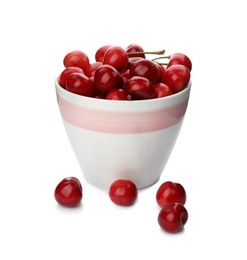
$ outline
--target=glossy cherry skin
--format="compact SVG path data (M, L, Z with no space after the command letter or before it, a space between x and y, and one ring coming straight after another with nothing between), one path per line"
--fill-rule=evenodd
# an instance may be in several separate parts
M73 73L68 77L66 85L66 89L71 92L76 94L89 97L93 97L94 93L94 85L92 81L85 75L81 73Z
M123 81L123 86L125 84L127 80L131 78L129 71L129 69L126 69L119 71L121 77Z
M174 203L178 203L184 205L186 201L186 192L183 186L179 183L169 181L165 181L167 182L162 183L158 189L156 193L156 200L160 207L163 207L167 205L168 204Z
M66 88L66 86L67 78L73 73L80 73L84 74L84 72L81 68L75 67L68 67L64 69L60 75L59 78L58 82L61 87Z
M164 66L158 63L156 63L156 65L158 69L159 73L158 80L157 82L162 82L163 75L165 71L165 70Z
M90 77L94 76L96 70L102 65L104 64L101 62L92 62L94 63L90 63L84 70L86 76L87 75L90 79Z
M83 190L80 181L75 177L67 177L60 181L55 190L54 195L56 200L60 205L70 207L74 207L78 205L81 201L83 196Z
M128 64L128 68L130 68L135 62L139 60L143 60L145 58L139 57L129 57L129 59L127 60L129 60Z
M173 93L177 93L185 89L189 82L190 78L190 72L188 68L183 65L177 64L171 66L164 71L162 79L162 82L169 86L172 89Z
M83 52L78 50L74 50L74 51L69 52L64 58L63 62L65 67L72 67L70 66L78 67L82 69L85 69L89 63L89 59L87 55Z
M185 207L182 205L178 203L171 203L173 204L169 204L162 208L158 216L158 222L161 228L167 232L172 233L176 233L182 230L188 219L188 213Z
M94 84L97 90L101 93L106 94L110 91L115 88L121 88L123 85L123 81L119 73L113 66L104 64L105 65L100 66L95 72L94 77Z
M140 76L144 77L148 79L154 84L156 84L158 81L160 77L160 72L157 66L157 63L151 60L146 59L142 59L135 62L130 66L129 71L131 76Z
M113 46L111 45L105 45L101 47L96 51L95 56L95 61L98 62L102 62L104 55L106 51L107 50L111 47Z
M106 50L106 51L102 60L103 64L107 64L112 66L119 71L123 69L129 68L128 67L128 57L127 53L122 47L118 46L113 46Z
M124 87L126 90L128 95L130 95L132 100L139 100L146 99L150 99L154 97L155 90L152 83L149 79L139 76L134 76L127 80Z
M128 100L128 97L126 91L124 89L120 89L116 88L118 89L114 89L109 92L106 97L107 100Z
M138 193L135 183L129 180L123 179L118 179L112 183L109 189L109 196L112 201L113 202L118 205L124 206L128 206L132 205L136 201Z
M191 72L192 68L192 63L188 56L184 55L186 54L179 53L175 53L173 54L172 54L169 61L167 65L167 68L173 65L178 64L186 66Z
M131 44L126 48L126 52L128 53L128 57L140 57L145 58L145 54L144 53L134 54L129 54L129 53L134 52L144 52L143 48L139 45L134 43L135 44Z
M173 93L170 87L163 83L158 83L154 85L155 92L154 94L154 98L159 98L169 96L173 94Z

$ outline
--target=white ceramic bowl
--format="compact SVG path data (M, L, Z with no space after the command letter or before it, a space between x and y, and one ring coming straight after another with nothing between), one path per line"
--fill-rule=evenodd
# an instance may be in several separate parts
M112 182L118 179L128 179L133 181L136 185L138 189L149 186L156 182L160 177L168 160L178 136L185 115L190 94L191 81L184 90L178 93L164 98L134 101L120 101L99 99L86 97L71 93L59 86L57 79L55 83L58 104L67 134L85 179L92 184L101 188L108 189Z

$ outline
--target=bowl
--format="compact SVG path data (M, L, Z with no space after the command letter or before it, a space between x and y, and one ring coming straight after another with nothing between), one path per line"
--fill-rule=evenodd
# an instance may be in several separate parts
M147 187L158 181L166 165L174 147L182 125L186 111L189 99L191 87L191 80L183 91L166 97L154 99L126 101L109 100L86 97L72 93L59 86L56 78L55 85L58 105L65 129L75 155L79 164L85 180L95 186L108 190L112 182L118 179L128 179L134 182L138 189Z

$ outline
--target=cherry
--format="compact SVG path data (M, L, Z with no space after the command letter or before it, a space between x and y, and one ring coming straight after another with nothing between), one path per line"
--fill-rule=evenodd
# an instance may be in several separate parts
M131 77L132 76L140 76L144 77L148 79L154 84L156 84L158 81L160 77L160 71L158 68L157 63L151 60L146 59L142 59L135 62L131 65L129 69Z
M155 62L156 65L158 69L159 73L158 79L157 82L162 82L163 75L165 71L165 69L163 65Z
M109 92L106 97L106 99L111 100L126 100L130 99L130 95L129 97L124 89L120 89L116 88L118 89L114 89Z
M90 78L90 77L94 76L94 74L98 67L99 68L102 64L102 62L96 62L89 64L84 70L85 74Z
M175 64L166 69L163 74L162 81L164 83L170 87L172 89L173 93L177 93L181 91L186 87L189 82L190 78L190 72L188 68L183 65L177 64Z
M129 45L126 49L126 51L128 54L128 57L140 57L145 58L144 50L143 49L140 45L136 44L133 44ZM137 53L140 52L142 53ZM133 53L131 54L128 53Z
M173 93L170 87L163 83L158 83L154 85L155 92L154 94L154 98L159 98L168 96L173 94Z
M74 51L69 52L64 58L63 62L65 67L72 67L70 66L78 67L82 69L85 69L89 63L89 59L87 55L83 52L78 50L74 50Z
M112 183L109 189L109 196L112 201L113 202L118 205L124 206L128 206L132 205L136 201L138 192L137 193L137 188L134 182L124 179L118 179Z
M129 68L136 62L136 61L144 59L145 58L139 57L129 57L128 69Z
M75 177L67 177L60 181L55 190L54 195L56 200L60 205L70 207L74 207L78 205L81 201L83 196L83 192L81 184L79 180Z
M157 191L156 196L156 200L160 207L163 207L167 205L168 204L174 203L178 203L184 205L186 201L186 192L183 186L179 183L168 181L167 181L162 184L161 185Z
M123 70L122 70L119 72L121 77L123 81L123 86L129 78L131 78L129 71L129 69L125 69Z
M128 55L127 53L122 47L118 46L113 46L106 50L106 51L102 60L103 64L107 64L112 66L119 71L120 70L128 68Z
M176 53L172 54L169 61L167 65L167 68L173 65L178 64L186 66L191 72L192 68L192 63L190 59L185 54L179 53Z
M98 62L102 62L103 60L104 55L106 51L107 50L111 47L113 46L111 45L105 45L101 47L96 51L95 56L95 61Z
M94 85L92 81L85 75L81 73L72 73L68 78L67 80L66 89L71 92L77 94L85 96L92 97L94 94Z
M83 75L84 71L81 68L77 67L68 67L64 69L60 75L58 82L61 87L66 88L66 84L68 76L72 74L73 73L77 73L75 72L82 73Z
M166 231L170 233L175 233L181 230L182 230L188 219L188 213L185 207L182 205L178 203L171 203L162 208L158 216L158 222L161 228Z
M123 81L119 73L113 66L104 64L106 65L104 65L100 66L95 72L94 77L94 84L97 90L102 94L107 93L111 90L115 88L119 88L123 86Z
M129 79L126 82L124 87L129 95L130 95L132 100L150 99L154 97L155 90L152 83L149 79L139 76L134 76Z

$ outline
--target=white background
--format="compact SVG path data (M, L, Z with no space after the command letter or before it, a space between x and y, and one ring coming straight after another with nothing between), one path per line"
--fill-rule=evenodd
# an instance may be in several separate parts
M110 259L201 259L246 259L247 207L246 203L247 193L245 178L246 173L246 90L247 86L246 17L245 1L141 1L63 1L18 1L0 1L0 89L0 118L1 122L0 135L0 259L6 260L27 259ZM62 61L65 54L75 48L87 52L93 62L95 51L103 45L110 44L125 47L132 43L138 43L148 50L166 49L166 53L182 52L188 55L193 62L192 77L193 85L188 109L181 132L169 161L159 181L151 187L140 191L135 205L127 208L118 207L111 202L106 191L94 187L84 180L66 135L56 101L54 79L63 68ZM189 213L189 219L183 232L173 235L163 232L158 225L157 218L159 210L155 200L155 194L160 184L167 180L178 181L187 189L186 207ZM55 187L62 178L73 175L81 179L84 195L80 208L69 209L58 206L53 195Z

